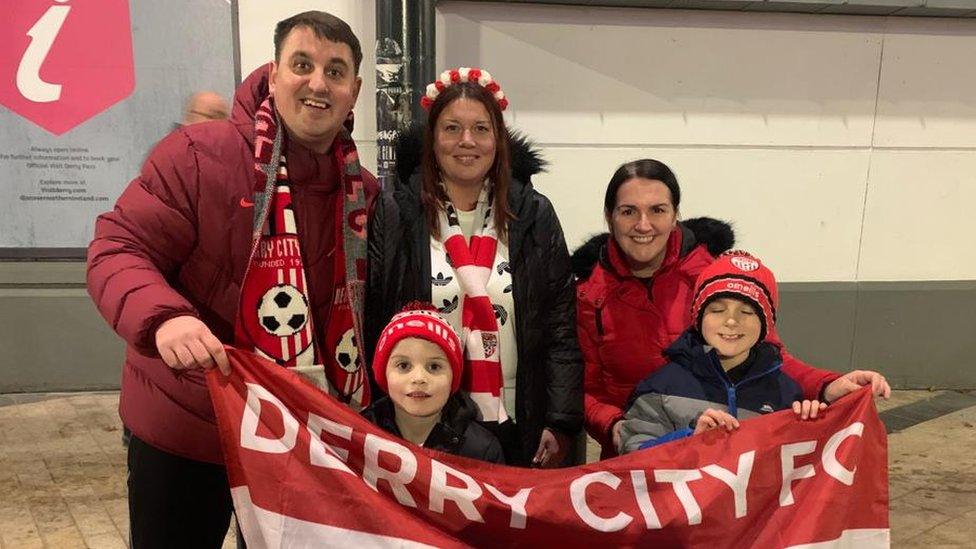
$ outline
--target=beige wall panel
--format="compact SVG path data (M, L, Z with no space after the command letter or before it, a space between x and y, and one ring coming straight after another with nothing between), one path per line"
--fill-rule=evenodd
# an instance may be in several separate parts
M322 10L327 11L346 21L360 40L363 56L360 72L363 82L355 112L356 122L353 138L376 140L375 87L375 2L364 0L281 0L272 2L265 0L239 0L240 39L242 76L245 77L256 68L274 58L273 34L277 22L298 13L311 10Z
M875 151L872 161L864 224L864 233L859 270L859 280L976 280L976 255L972 241L976 226L973 210L976 205L976 151Z
M907 19L891 18L885 38L875 140L875 146L920 147L976 147L976 55L976 20L958 19Z
M357 142L357 149L361 166L375 175L376 173L377 159L377 152L378 148L375 141L361 140Z
M605 230L602 215L603 194L609 178L620 163L642 157L652 157L666 162L677 174L682 187L682 215L686 218L704 215L734 221L738 247L752 251L767 261L781 281L854 281L855 277L868 155L868 151L665 149L602 149L558 147L543 150L551 164L549 172L536 178L536 186L554 202L571 248L578 246L588 235Z
M592 8L447 2L438 5L437 54L439 68L476 64L493 71L512 100L512 118L536 138L547 143L598 144L697 144L742 145L864 146L870 143L877 84L883 20L877 18L659 10Z

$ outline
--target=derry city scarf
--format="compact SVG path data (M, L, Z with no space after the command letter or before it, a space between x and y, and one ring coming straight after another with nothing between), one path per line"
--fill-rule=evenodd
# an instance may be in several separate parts
M493 306L486 289L491 274L497 246L497 235L492 214L492 194L486 184L479 197L478 208L484 208L484 223L480 231L467 241L461 229L456 209L449 201L440 213L441 242L455 271L462 296L461 305L462 341L466 361L461 388L469 392L478 409L478 420L503 423L508 418L504 406L502 373L500 357L498 326Z
M286 135L279 126L272 99L268 97L260 106L255 117L255 170L253 243L248 266L242 287L235 331L236 345L284 366L297 369L326 388L341 400L358 408L369 403L369 384L365 381L364 357L360 350L365 279L366 233L365 193L355 144L344 127L336 137L331 150L340 172L341 187L332 216L338 241L334 258L334 293L328 318L318 320L325 321L324 341L318 340L312 317L307 279L301 253L301 237L298 233L292 202L285 151Z

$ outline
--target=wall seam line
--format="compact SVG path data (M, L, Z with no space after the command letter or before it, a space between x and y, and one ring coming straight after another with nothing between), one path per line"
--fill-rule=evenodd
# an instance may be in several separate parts
M855 268L855 287L851 345L849 363L850 368L856 368L855 361L858 337L858 322L860 302L860 277L861 263L864 241L866 215L870 186L877 126L883 71L885 45L888 28L889 19L886 19L881 37L876 86L876 93L870 145L868 156L868 161L864 184L864 196L862 202L862 210Z

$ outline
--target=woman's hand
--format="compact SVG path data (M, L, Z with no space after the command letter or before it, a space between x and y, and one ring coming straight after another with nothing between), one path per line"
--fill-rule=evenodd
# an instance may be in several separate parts
M623 420L619 420L615 422L611 429L611 437L613 446L615 450L619 450L621 443L621 432Z
M834 402L838 399L852 392L857 390L862 386L870 384L872 393L876 397L880 396L885 399L890 398L891 388L884 376L877 372L868 370L854 370L838 378L829 384L824 390L824 397L827 402Z
M555 432L546 427L542 432L539 445L532 462L533 465L543 468L555 468L561 465L568 451L571 442L571 438L561 433Z
M798 401L793 402L792 407L793 410L800 420L810 420L818 418L819 413L826 409L827 405L826 403L815 400L803 400L802 402Z
M730 432L735 429L738 429L740 425L738 419L724 411L708 408L698 418L694 430L694 434L699 434L712 429L723 428Z

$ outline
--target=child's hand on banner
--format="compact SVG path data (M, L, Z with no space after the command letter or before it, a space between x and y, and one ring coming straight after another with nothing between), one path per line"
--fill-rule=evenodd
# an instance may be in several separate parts
M733 429L738 429L740 425L738 419L724 411L709 408L702 412L695 423L694 434L698 434L712 429L723 428L730 433Z
M800 420L808 420L816 419L821 412L826 409L827 405L825 402L821 402L817 400L794 401L791 407Z

